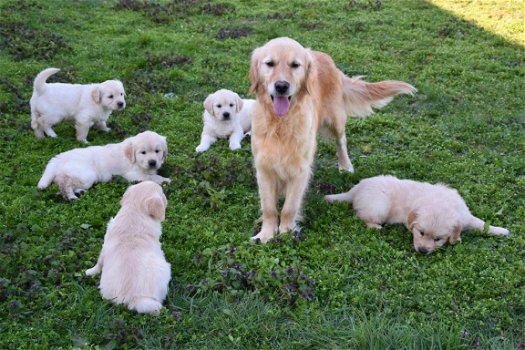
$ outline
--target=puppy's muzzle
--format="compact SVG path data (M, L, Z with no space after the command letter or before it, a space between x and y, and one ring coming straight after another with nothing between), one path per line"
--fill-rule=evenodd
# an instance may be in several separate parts
M118 109L123 109L125 107L125 103L123 102L118 102L117 105Z
M149 160L148 163L149 167L152 168L156 168L157 164L156 160Z
M424 254L429 254L430 252L427 248L423 247L420 247L417 249L419 253Z
M230 118L230 113L228 112L224 112L223 115L223 119L225 120L229 120Z

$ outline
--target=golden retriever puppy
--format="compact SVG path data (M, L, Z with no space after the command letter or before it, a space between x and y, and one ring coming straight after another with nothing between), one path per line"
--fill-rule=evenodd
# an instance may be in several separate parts
M109 182L113 176L121 176L130 181L137 181L150 180L157 183L170 182L170 179L157 175L157 171L167 158L167 143L165 137L151 131L145 131L127 139L120 143L101 146L93 146L75 149L61 153L50 160L38 184L38 188L42 190L46 188L53 182L58 185L65 200L74 200L78 198L76 194L84 192L98 182Z
M88 144L87 137L90 128L94 123L98 129L107 132L111 129L107 127L106 122L113 110L121 110L125 108L125 91L122 83L117 80L108 80L99 84L89 84L88 85L56 83L49 84L45 81L52 75L58 72L58 68L48 68L38 74L34 81L34 88L30 103L32 120L31 125L37 138L41 138L45 136L54 137L58 136L51 127L63 120L74 120L77 140Z
M368 83L356 78L349 78L342 73L327 54L306 49L297 42L288 38L276 38L253 51L250 68L251 92L255 92L257 98L252 117L252 145L262 210L262 229L254 238L266 243L275 233L294 230L299 217L303 198L308 185L314 156L316 149L316 136L319 129L323 128L336 138L339 167L352 172L353 168L347 153L345 126L348 115L363 117L373 113L372 107L380 108L386 105L397 94L414 94L415 88L401 81L384 81L377 83ZM286 195L279 223L278 222L277 202L280 194Z
M251 130L251 118L253 106L256 102L251 99L241 99L237 93L225 89L221 89L212 94L208 95L203 104L205 109L203 113L203 122L204 124L201 136L201 142L196 148L196 152L204 152L219 138L229 138L229 146L232 151L241 148L241 141L245 134Z
M474 229L484 231L485 224L482 220L472 215L464 201L457 191L442 184L432 184L400 179L392 176L377 176L362 180L348 192L339 194L324 196L328 202L343 201L351 203L358 216L371 228L381 228L383 224L404 223L413 235L413 242L415 250L424 254L429 254L446 243L455 244L460 239L460 235L463 230ZM509 230L500 227L488 226L488 232L494 235L509 235Z
M158 314L168 290L168 284L171 278L171 266L166 260L159 240L162 232L161 223L165 218L165 211L167 200L160 186L150 180L128 187L121 201L121 208L115 217L109 221L102 248L97 263L93 268L86 270L86 275L95 275L101 273L100 290L102 297L118 304L124 304L131 310L135 310L140 313L149 313Z

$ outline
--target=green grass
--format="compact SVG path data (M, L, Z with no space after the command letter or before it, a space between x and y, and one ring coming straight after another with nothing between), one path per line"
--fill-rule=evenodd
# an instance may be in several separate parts
M427 2L416 0L384 1L380 12L364 0L319 2L183 1L148 3L84 0L80 1L0 1L0 157L0 348L234 348L471 349L522 349L525 345L525 108L523 47L504 40L516 36L493 20L486 20L484 30ZM340 173L337 168L334 143L321 140L304 209L304 229L298 238L285 234L266 246L251 244L248 239L258 227L259 204L249 141L243 140L243 149L232 153L223 140L201 156L194 153L201 131L202 100L211 92L226 87L245 96L249 87L248 70L251 51L275 36L290 36L309 47L329 53L347 75L366 75L369 81L389 79L405 80L419 88L416 97L400 97L370 119L347 121L348 149L357 173ZM93 265L101 247L107 222L118 210L118 203L128 184L122 180L95 186L74 203L64 203L55 186L41 193L35 187L49 158L60 152L82 146L75 139L73 125L64 123L55 127L60 138L37 140L30 129L29 102L35 73L50 66L63 68L54 81L85 83L114 78L123 80L128 95L126 111L111 115L109 135L91 130L89 138L94 145L115 142L148 128L168 137L170 155L161 174L172 178L172 183L164 186L169 202L161 243L173 270L169 293L160 317L135 314L101 299L97 287L98 279L84 276L85 269ZM460 191L473 213L491 223L511 229L511 238L492 237L478 232L465 232L461 245L447 246L428 257L415 253L409 232L400 225L389 226L378 232L367 228L346 205L329 205L322 200L326 193L344 191L363 178L383 174L431 182L446 182ZM497 6L499 18L516 18L514 6Z

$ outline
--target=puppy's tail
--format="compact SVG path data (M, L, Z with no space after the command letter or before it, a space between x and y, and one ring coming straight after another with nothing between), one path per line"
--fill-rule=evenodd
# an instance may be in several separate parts
M334 202L345 202L352 203L355 195L356 190L356 186L354 186L350 191L342 193L331 195L329 195L325 196L325 200L331 203Z
M139 313L148 313L158 315L162 306L160 302L152 298L148 297L137 297L129 302L129 308L135 310Z
M34 81L34 89L37 93L38 95L42 95L44 91L47 79L52 75L61 70L57 68L47 68L41 72L37 75Z
M485 227L485 222L482 220L474 216L471 216L470 221L464 229L474 229L480 231L484 231ZM510 234L509 230L505 228L488 225L488 233L492 234L493 235L504 235L506 236Z
M52 159L48 164L46 167L44 172L41 178L38 183L38 189L42 190L48 187L53 181L55 177L55 163Z
M343 76L343 97L345 105L345 109L347 114L354 117L365 117L374 113L373 108L382 108L392 101L393 97L399 94L405 94L414 95L418 89L409 84L401 81L383 81L375 83L369 83L361 79L361 76L351 77Z

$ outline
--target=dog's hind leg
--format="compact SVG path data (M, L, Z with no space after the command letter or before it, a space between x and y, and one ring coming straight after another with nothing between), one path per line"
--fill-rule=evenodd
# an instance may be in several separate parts
M471 216L470 220L464 228L465 229L474 229L480 231L484 231L485 227L485 222L482 220L474 216ZM488 225L488 233L492 234L493 235L510 235L509 230L505 229L505 228Z
M56 182L58 185L61 193L64 199L68 201L78 199L74 191L74 187L73 180L72 178L66 175L56 176Z

